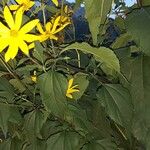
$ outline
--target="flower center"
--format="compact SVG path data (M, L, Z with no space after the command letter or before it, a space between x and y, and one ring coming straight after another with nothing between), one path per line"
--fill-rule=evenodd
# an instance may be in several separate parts
M14 30L11 30L10 32L10 36L15 37L19 36L18 35L18 31Z

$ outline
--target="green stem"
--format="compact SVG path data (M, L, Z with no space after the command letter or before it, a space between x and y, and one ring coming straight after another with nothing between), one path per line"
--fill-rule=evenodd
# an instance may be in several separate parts
M19 78L13 71L11 68L8 63L6 63L4 59L0 53L0 59L4 66L7 70L19 83L26 89L31 93L31 92L26 86Z
M56 56L56 52L55 52L53 40L50 40L52 49L54 56Z
M80 68L81 67L80 56L80 55L77 49L76 50L78 62L78 67Z
M115 124L116 127L122 136L125 140L128 140L126 136L123 132L118 126L119 125Z
M41 4L42 8L43 19L44 25L45 27L46 22L45 9L45 4L43 0L42 0Z

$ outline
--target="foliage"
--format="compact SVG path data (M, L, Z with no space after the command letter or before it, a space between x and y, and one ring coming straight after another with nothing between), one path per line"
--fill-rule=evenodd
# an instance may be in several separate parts
M65 1L50 0L16 0L14 1L4 0L0 2L0 69L0 150L103 150L150 150L150 93L150 82L149 78L150 74L149 68L150 64L149 40L150 10L150 5L149 0L141 0L131 7L127 7L122 0L78 0L73 4L66 3ZM75 27L76 21L80 19L86 23L90 32L82 42L75 38L75 34L79 33ZM80 4L84 4L85 14L81 14L80 18L75 18L77 12L81 9ZM115 19L110 19L111 14L115 15Z

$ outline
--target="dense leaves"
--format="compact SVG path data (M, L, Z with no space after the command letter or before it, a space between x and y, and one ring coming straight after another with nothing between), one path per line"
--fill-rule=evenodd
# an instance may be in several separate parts
M107 18L107 16L111 8L112 2L112 0L85 0L86 16L89 23L89 27L92 35L93 41L93 42L96 46L98 41L97 38L98 40L98 34L102 34L103 30L103 27L106 22ZM97 7L98 6L100 7Z
M64 49L63 52L71 49L77 49L83 51L83 52L92 54L96 57L94 58L101 63L101 67L104 71L105 72L109 74L113 74L114 72L115 71L119 73L120 71L120 67L118 58L116 56L113 51L112 52L109 48L103 47L98 48L94 47L91 47L89 44L85 43L75 43L71 45Z
M0 27L0 46L3 51L0 55L0 150L150 150L150 100L150 51L149 37L150 15L150 4L149 0L136 1L138 3L131 7L127 7L123 1L119 0L76 0L75 3L70 4L63 1L37 1L32 9L30 4L34 5L33 1L22 1L16 1L19 7L26 6L23 15L17 10L15 5L12 11L10 4L17 4L13 1L3 0L0 4ZM16 59L12 59L15 53L9 54L11 60L7 63L3 57L8 50L8 44L14 45L16 43L5 41L5 36L12 36L13 38L20 39L21 34L9 29L9 35L7 32L7 23L12 22L16 14L20 19L20 21L16 20L15 24L23 22L23 24L38 18L40 23L31 31L37 41L33 43L31 35L24 36L26 43L22 44L17 41L25 53L30 50L30 54L22 55L18 49ZM82 31L77 28L81 26L91 32L84 34L85 39L81 39L82 43L74 38ZM4 7L12 13L3 14ZM11 9L5 7L6 3ZM113 19L108 18L113 15ZM30 27L35 24L29 24Z
M64 132L56 134L50 138L48 139L47 144L47 149L60 150L74 150L79 149L80 141L80 137L77 133L73 132L65 131Z
M49 112L51 112L57 115L63 115L64 111L67 109L66 100L65 94L67 89L67 79L61 74L53 71L49 71L49 72L42 74L39 78L39 85L42 99L44 104Z
M126 89L125 89L120 85L107 84L100 88L97 94L98 99L102 105L106 110L110 117L116 122L121 125L127 125L131 124L132 114L133 109L132 107L132 103L130 95Z
M148 7L149 8L145 8L134 10L127 16L126 23L127 28L128 32L132 35L133 39L138 47L141 48L139 49L145 53L145 54L150 55L149 48L150 46L148 38L149 40L150 36L150 32L149 34L150 31L149 28L150 24L150 20L149 16L150 8Z

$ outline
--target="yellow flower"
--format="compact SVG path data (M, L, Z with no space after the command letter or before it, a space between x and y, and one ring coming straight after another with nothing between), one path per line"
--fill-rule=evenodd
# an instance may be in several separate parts
M32 77L31 75L31 79L35 84L37 82L37 78L36 71L34 71Z
M68 6L67 4L64 8L64 12L67 16L71 16L73 14L73 10L69 7Z
M66 96L72 99L73 98L72 93L77 92L79 92L79 89L77 89L78 85L71 86L73 85L73 80L75 79L71 78L68 83L68 90L67 88Z
M62 30L68 25L70 24L70 20L69 22L68 20L64 18L63 21L63 22L62 24L61 17L63 16L57 16L57 17L52 19L51 22L46 23L45 28L45 32L43 29L40 23L37 25L37 27L39 31L41 34L39 37L39 41L42 42L48 39L48 38L51 39L57 40L59 38L54 34L56 34Z
M10 10L16 10L20 8L21 7L23 7L23 11L26 11L30 9L35 3L34 1L28 0L14 0L19 4L13 5L11 5L9 6Z
M52 0L53 3L57 6L58 6L58 0Z
M36 26L39 21L38 19L33 20L27 23L21 28L23 14L22 7L16 12L15 19L13 19L13 17L8 7L6 6L4 9L4 18L8 26L9 27L5 26L1 21L0 24L0 52L2 52L8 45L9 47L6 52L5 55L5 60L7 63L10 59L14 59L18 52L19 47L20 49L24 54L28 55L29 53L29 47L26 42L30 43L36 40L38 40L38 36L31 34L27 33L30 31Z

